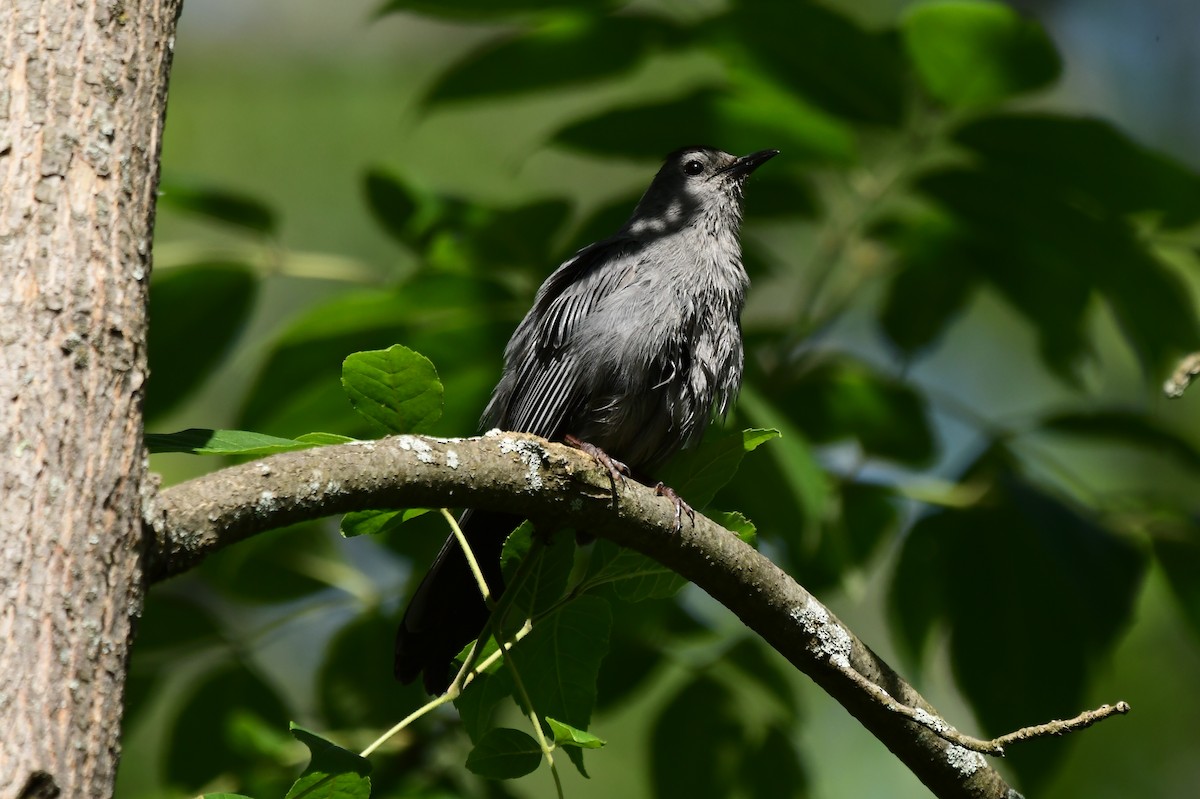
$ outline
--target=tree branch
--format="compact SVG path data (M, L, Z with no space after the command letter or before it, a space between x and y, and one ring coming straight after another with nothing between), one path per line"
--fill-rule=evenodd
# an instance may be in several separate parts
M920 778L937 797L1010 798L1018 796L969 744L973 740L959 734L913 689L820 603L773 563L703 515L676 532L673 501L656 495L654 490L628 481L613 504L608 476L587 454L533 436L494 432L479 438L451 440L404 436L280 454L210 474L164 490L147 513L147 575L153 582L190 569L209 554L262 531L313 518L371 508L466 506L509 512L602 536L655 559L703 588L836 699Z

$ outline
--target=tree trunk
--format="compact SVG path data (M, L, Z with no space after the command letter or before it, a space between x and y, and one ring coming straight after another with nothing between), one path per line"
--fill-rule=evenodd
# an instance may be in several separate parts
M89 3L7 0L0 18L0 554L0 797L107 797L112 795L119 754L123 693L133 623L142 606L142 495L147 490L141 407L146 371L146 303L154 206L171 49L180 0L101 0Z

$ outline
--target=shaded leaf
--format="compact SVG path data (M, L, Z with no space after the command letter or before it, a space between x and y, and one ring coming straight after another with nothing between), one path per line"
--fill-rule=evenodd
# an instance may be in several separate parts
M894 36L864 30L843 15L814 3L781 3L770 0L749 0L740 4L736 13L712 20L708 27L718 32L732 28L746 45L749 56L765 65L779 81L801 96L836 115L861 122L891 125L898 124L902 116L904 63Z
M877 372L865 363L845 358L826 360L802 372L789 384L778 387L774 394L775 402L806 435L819 443L855 438L868 454L918 466L928 464L935 452L936 447L923 395L903 382Z
M288 714L273 687L248 670L224 664L204 675L195 684L166 731L165 775L170 784L193 791L224 773L236 773L251 782L245 786L255 793L275 781L278 764L263 764L260 751L247 748L245 739L239 736L237 728L247 716L255 718L268 727L282 730L286 728ZM283 793L287 784L278 784L274 795ZM265 765L270 765L269 777L260 772Z
M693 142L721 142L721 148L739 155L770 147L786 150L789 159L799 159L805 156L846 161L852 157L854 146L852 134L838 122L790 103L771 105L769 115L743 97L711 89L701 89L677 99L612 109L566 126L556 134L555 141L565 147L611 157L637 157L657 162L680 146L679 131L686 130ZM748 193L753 193L753 178Z
M913 356L936 342L965 307L979 279L973 265L972 253L953 223L941 216L927 215L918 219L894 222L874 229L873 235L886 241L894 249L898 268L889 282L879 322L888 340L906 356Z
M684 578L645 555L601 539L594 546L586 583L591 589L610 583L617 596L627 602L639 602L649 599L670 597L677 593L687 582Z
M342 368L342 384L356 410L391 434L422 432L441 416L443 388L433 364L426 357L401 345L394 345L388 349L353 353L344 360Z
M730 432L711 428L700 444L675 456L661 471L662 482L672 488L696 508L703 508L710 502L717 492L733 478L745 455L767 442L780 436L779 431L771 429L749 429L739 432Z
M271 234L276 231L277 223L274 212L268 205L250 196L227 190L188 184L167 180L160 184L159 204L183 212L205 217L211 220L233 225L264 234Z
M304 523L265 532L240 542L237 547L227 547L206 558L196 571L207 583L229 596L243 601L267 603L295 600L325 589L329 584L311 575L308 564L326 559L336 563L341 557L334 548L328 531L321 521Z
M994 114L970 121L954 133L954 140L1001 169L1021 175L1024 180L1069 202L1095 211L1124 215L1151 211L1161 214L1160 223L1169 228L1183 227L1200 219L1200 176L1164 155L1140 146L1105 120L1036 113Z
M607 601L597 596L585 595L572 600L555 613L537 624L529 635L511 653L534 709L542 716L551 716L581 730L587 730L595 703L597 678L601 662L608 650L611 613ZM570 653L570 657L563 657L561 653Z
M967 472L970 479L989 479L994 487L984 503L965 510L944 510L924 518L907 538L892 586L894 617L908 651L919 654L933 624L944 624L950 633L950 656L956 679L988 734L999 734L1042 719L1069 716L1082 707L1090 679L1128 625L1145 567L1144 555L1126 540L1105 529L1087 514L1044 492L1011 471L1011 464L993 449ZM1029 785L1045 779L1063 752L1061 747L1030 747L1014 753L1010 763Z
M520 620L535 616L548 608L562 597L574 563L575 545L572 535L562 530L549 538L536 552L537 563L527 570L525 578L514 594L506 593L506 600L513 601L513 621L519 626ZM526 520L505 540L500 559L505 582L511 585L520 564L529 554L532 546L534 532L532 524Z
M490 779L514 779L530 773L537 769L542 757L541 749L536 741L526 733L511 728L497 728L488 731L467 756L466 766L471 772Z
M195 264L155 271L150 286L148 339L147 343L150 373L144 409L147 420L171 410L191 394L216 368L242 333L255 303L259 282L254 270L245 264L225 262Z
M478 20L493 17L517 17L531 14L554 12L597 11L620 5L620 0L385 0L375 13L375 17L394 13L409 12L452 19Z
M950 167L928 172L916 181L918 190L937 201L941 208L957 220L962 237L948 253L956 260L941 267L945 270L961 268L964 261L999 290L1002 296L1036 328L1042 358L1057 375L1074 383L1078 363L1087 350L1084 328L1085 314L1092 290L1091 280L1097 258L1106 258L1091 235L1099 225L1035 187L1022 183L1014 174L990 168L973 169Z
M442 74L424 100L431 104L508 95L531 91L559 88L614 78L631 70L652 53L679 45L682 40L681 32L675 24L661 17L633 16L583 18L574 16L555 19L532 30L488 42Z
M417 685L401 686L395 683L392 672L393 644L398 623L396 618L372 610L356 616L335 633L322 652L315 680L317 705L326 724L334 729L377 728L386 729L423 702L423 693Z
M275 434L322 427L367 434L371 428L349 405L340 382L339 365L350 352L387 348L399 341L433 361L448 365L438 374L445 388L446 405L437 432L459 435L476 427L479 410L500 373L502 349L516 320L505 319L500 312L510 310L511 294L496 281L473 276L422 274L392 291L362 291L339 296L298 316L272 345L241 410L239 426ZM462 359L462 352L473 352L472 359Z
M786 719L790 722L795 722L799 716L799 703L791 679L792 670L782 668L778 657L774 650L767 651L761 641L755 638L743 638L723 655L723 661L735 667L745 679L752 681L764 690L772 697L775 707L781 708Z
M692 799L724 799L734 794L736 765L744 740L743 720L735 707L734 698L724 684L704 676L699 676L686 684L669 700L653 723L650 749L655 755L650 759L653 796L677 796Z
M1171 590L1179 604L1194 636L1200 636L1200 581L1195 578L1200 572L1200 542L1197 538L1195 519L1180 519L1169 525L1156 525L1150 538L1157 564L1163 569Z
M741 765L740 780L746 795L750 799L778 799L783 796L792 799L803 799L809 795L809 779L798 750L790 737L776 726L771 726L759 746L746 752Z
M489 672L478 674L454 702L465 730L473 743L479 744L483 738L492 728L492 722L496 708L500 702L512 695L514 684L511 675L507 669L498 668Z
M951 105L973 107L994 103L1014 95L1044 87L1056 80L1061 70L1061 62L1052 41L1037 22L1023 18L1017 11L1001 3L949 0L915 5L902 14L900 27L908 52L926 89L935 97Z
M1042 421L1041 427L1047 431L1107 440L1134 446L1143 447L1150 451L1168 454L1189 468L1200 469L1200 449L1178 433L1140 412L1123 409L1103 409L1087 411L1068 411L1052 415Z
M311 756L309 765L287 793L286 799L365 799L371 795L370 764L365 758L344 749L293 723L290 727L292 734L310 750Z
M404 245L413 246L417 244L412 227L412 218L418 209L418 201L413 192L396 177L379 168L372 168L365 174L363 182L368 208L375 219L392 238Z

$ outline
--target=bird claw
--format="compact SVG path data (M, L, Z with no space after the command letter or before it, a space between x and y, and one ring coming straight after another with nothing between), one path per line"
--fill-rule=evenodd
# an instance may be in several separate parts
M659 481L655 487L655 494L658 496L668 497L674 503L675 509L675 525L674 532L679 533L682 528L682 516L683 512L687 513L694 527L696 514L693 508L687 503L670 487Z
M624 486L626 477L632 475L629 467L624 463L611 457L601 449L570 434L563 437L566 444L590 455L608 470L615 504L618 484Z

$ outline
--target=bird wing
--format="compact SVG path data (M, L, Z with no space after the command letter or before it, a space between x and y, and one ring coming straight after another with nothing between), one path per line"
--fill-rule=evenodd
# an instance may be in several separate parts
M630 281L638 264L638 244L631 239L615 238L593 244L559 267L545 282L533 307L516 331L507 359L506 372L485 414L485 425L556 438L572 431L564 429L582 409L583 395L582 372L586 365L580 360L577 333L582 323L606 297Z

